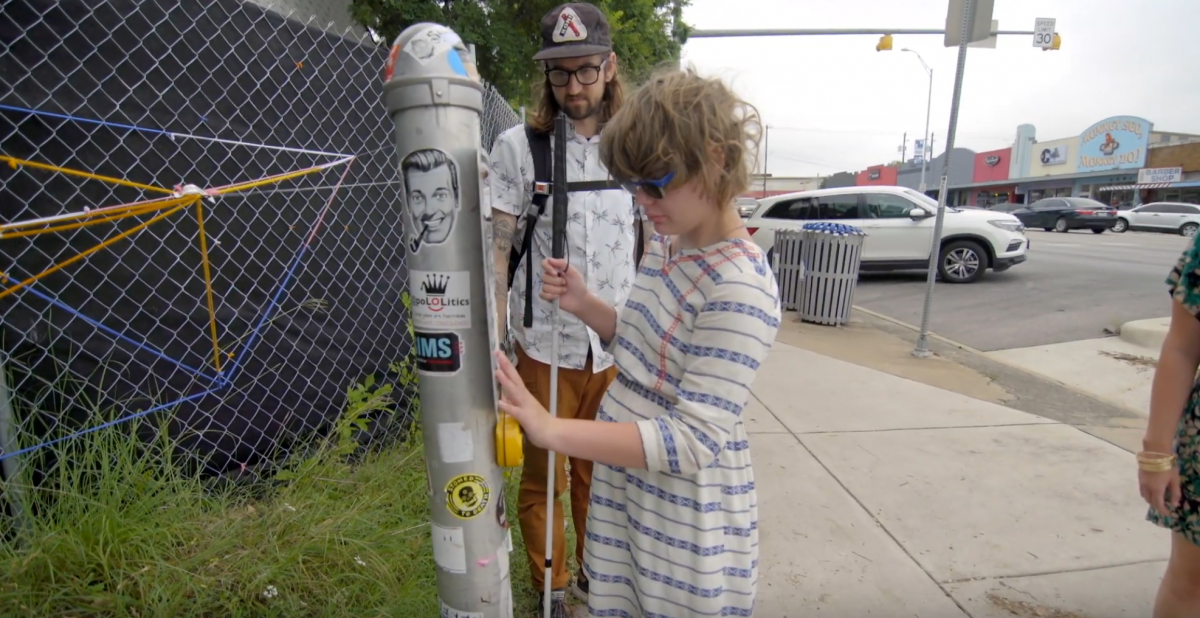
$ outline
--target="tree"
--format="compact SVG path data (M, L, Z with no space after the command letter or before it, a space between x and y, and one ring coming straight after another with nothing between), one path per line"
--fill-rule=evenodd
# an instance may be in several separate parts
M389 44L408 26L421 22L439 23L454 29L466 42L475 44L476 58L481 76L493 85L513 106L532 103L534 85L541 83L540 68L531 58L540 47L540 20L549 11L560 4L562 0L351 0L350 11L353 18ZM687 27L672 17L691 0L592 0L607 15L612 31L615 51L626 80L636 83L661 63L678 60L682 41L686 38Z

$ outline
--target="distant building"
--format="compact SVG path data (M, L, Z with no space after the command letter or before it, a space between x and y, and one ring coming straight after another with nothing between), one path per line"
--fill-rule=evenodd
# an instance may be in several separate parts
M758 199L769 196L817 189L821 188L823 178L819 177L794 177L766 175L765 180L763 174L756 174L751 177L750 189L743 196Z

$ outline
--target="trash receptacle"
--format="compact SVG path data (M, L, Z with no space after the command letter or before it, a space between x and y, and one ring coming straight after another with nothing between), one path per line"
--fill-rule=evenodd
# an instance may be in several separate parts
M800 291L804 273L804 265L801 259L801 249L804 231L791 229L777 229L774 233L773 247L771 252L772 262L771 266L777 280L779 296L782 308L789 311L798 310Z
M797 309L801 320L826 325L840 325L849 321L860 264L861 252L866 233L860 228L836 223L810 223L803 226L800 254L803 274Z

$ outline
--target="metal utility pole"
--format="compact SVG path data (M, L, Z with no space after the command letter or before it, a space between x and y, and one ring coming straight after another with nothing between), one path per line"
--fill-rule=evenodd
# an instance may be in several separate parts
M900 148L901 156L901 168L907 159L907 132L904 132L902 136L902 143Z
M948 130L945 149L946 155L943 160L943 168L939 186L938 204L928 264L927 283L919 336L912 354L920 358L927 358L931 356L927 343L931 308L940 255L940 249L947 199L948 178L951 155L954 145L968 45L971 41L972 28L976 20L977 2L990 0L962 0L962 12L957 63Z
M484 90L477 78L469 51L455 32L438 24L421 23L408 27L393 43L384 75L383 99L394 126L402 189L400 214L405 228L416 364L422 408L421 420L430 485L431 531L441 616L480 618L512 618L513 612L509 563L510 544L501 470L494 447L494 432L497 422L493 351L498 349L494 312L488 309L494 277L485 258L484 231L490 222L490 209L481 209L481 165L480 116L483 110Z
M763 197L767 197L767 183L768 169L769 147L769 125L764 125L763 163Z

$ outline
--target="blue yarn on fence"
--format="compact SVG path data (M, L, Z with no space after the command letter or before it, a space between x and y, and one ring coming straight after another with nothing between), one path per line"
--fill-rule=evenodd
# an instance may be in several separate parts
M865 236L866 232L861 228L843 224L823 222L813 222L802 225L802 230L836 235L841 236Z

